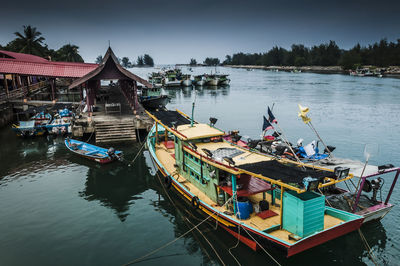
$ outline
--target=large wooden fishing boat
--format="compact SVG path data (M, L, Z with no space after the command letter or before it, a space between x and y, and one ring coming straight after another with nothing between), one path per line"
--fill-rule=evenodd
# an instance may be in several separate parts
M172 188L197 210L217 221L221 227L254 250L261 246L279 249L288 256L296 254L358 229L364 220L362 216L335 209L325 205L325 196L313 191L321 189L352 178L346 171L335 172L331 170L319 167L312 167L299 163L275 159L262 154L239 147L223 141L224 132L209 124L197 123L179 111L158 110L147 112L156 121L146 141L153 161L165 178L164 182L167 188Z

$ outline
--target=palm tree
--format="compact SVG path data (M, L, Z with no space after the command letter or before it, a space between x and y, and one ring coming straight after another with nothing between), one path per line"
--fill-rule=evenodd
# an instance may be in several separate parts
M103 59L102 55L99 55L96 59L95 63L97 64L101 64L103 60Z
M26 26L25 24L23 27L24 28L23 33L17 32L13 33L18 37L14 40L16 50L19 52L42 56L44 55L44 51L43 42L45 38L41 36L43 34L35 29L37 28L30 25Z
M57 54L57 61L74 62L84 62L83 58L80 55L78 51L79 47L75 45L69 44L67 44L63 46L56 52Z

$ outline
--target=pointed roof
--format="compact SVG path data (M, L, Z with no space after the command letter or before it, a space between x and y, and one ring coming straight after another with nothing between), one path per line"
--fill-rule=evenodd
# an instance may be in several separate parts
M84 76L74 81L69 87L70 89L78 86L91 79L127 79L134 80L140 83L149 88L152 88L152 85L147 81L134 74L122 67L119 63L117 58L109 46L101 64L95 69Z

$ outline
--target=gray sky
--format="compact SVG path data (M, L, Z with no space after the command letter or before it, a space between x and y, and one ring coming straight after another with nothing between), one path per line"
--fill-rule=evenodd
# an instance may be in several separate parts
M25 0L15 0L2 3L2 14L0 18L0 44L4 45L14 38L14 31L22 31L22 25L33 25L43 34L49 47L57 49L68 42L80 46L80 52L86 62L93 62L98 55L103 55L107 48L109 39L116 55L120 57L127 56L134 60L139 55L147 53L153 57L156 64L181 63L188 63L192 57L201 62L207 57L218 57L223 60L225 55L240 52L264 52L276 45L288 48L294 43L301 43L309 46L335 40L341 48L349 48L358 42L365 45L386 38L391 42L400 38L400 1L375 1L368 0L360 1L288 0L278 1L256 0L236 1L200 0L196 1L184 0L149 0L113 1L99 0L89 3L77 0L62 1L46 0L39 1Z

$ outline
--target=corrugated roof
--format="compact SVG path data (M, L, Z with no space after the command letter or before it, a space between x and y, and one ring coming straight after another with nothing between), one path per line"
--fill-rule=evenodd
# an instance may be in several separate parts
M68 62L57 62L49 61L43 58L37 56L26 54L12 52L0 50L0 73L9 74L13 74L37 76L56 77L75 78L79 78L85 75L95 69L99 65L95 64Z

